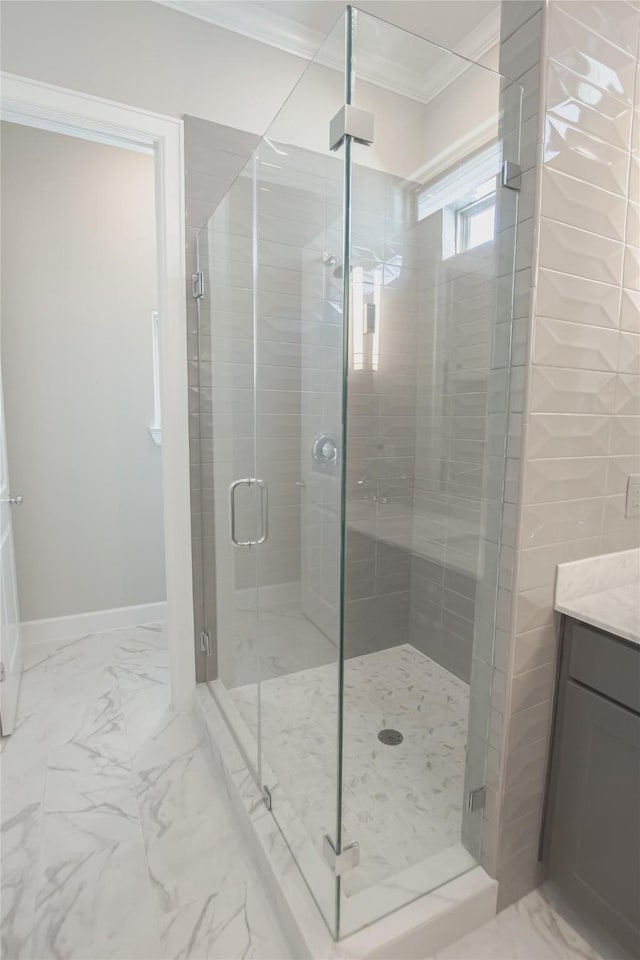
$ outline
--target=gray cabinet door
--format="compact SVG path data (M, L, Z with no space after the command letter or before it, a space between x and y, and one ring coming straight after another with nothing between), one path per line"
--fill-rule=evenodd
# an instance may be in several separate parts
M640 954L640 716L570 680L566 685L561 725L554 807L549 848L550 874L570 900L604 926L636 956Z

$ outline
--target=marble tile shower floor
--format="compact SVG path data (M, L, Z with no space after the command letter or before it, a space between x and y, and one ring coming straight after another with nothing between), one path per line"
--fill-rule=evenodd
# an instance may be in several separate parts
M347 842L357 840L360 846L360 866L343 876L343 890L351 896L460 843L469 692L468 685L408 644L346 660L344 714L344 829ZM324 834L335 835L337 724L337 669L334 663L264 680L261 685L263 755L296 814L320 853ZM252 736L256 735L256 686L248 685L229 691ZM381 744L377 734L386 727L400 731L404 740L396 746Z
M289 955L219 780L214 777L199 726L192 716L174 714L169 703L167 648L161 625L151 625L27 648L16 731L2 741L2 852L2 958L69 958L87 960L162 958L283 958Z

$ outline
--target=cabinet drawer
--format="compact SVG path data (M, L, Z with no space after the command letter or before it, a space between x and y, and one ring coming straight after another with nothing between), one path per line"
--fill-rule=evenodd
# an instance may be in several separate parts
M640 713L640 646L632 645L578 622L570 620L567 625L570 635L569 675L574 679L632 710Z

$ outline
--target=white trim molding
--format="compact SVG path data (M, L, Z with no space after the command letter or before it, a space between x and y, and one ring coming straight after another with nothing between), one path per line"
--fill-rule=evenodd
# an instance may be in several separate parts
M318 54L326 37L323 32L275 12L257 0L156 0L162 4L180 12L307 60L315 59L323 65L342 71L345 64ZM396 60L392 62L384 57L384 50L374 54L371 50L359 58L358 75L364 80L423 103L428 103L465 72L472 63L476 63L500 42L500 5L496 4L488 16L464 36L450 52L451 56L444 59L440 57L426 80L425 74L412 70ZM442 48L424 38L433 49L444 52Z
M185 224L183 126L181 119L161 115L68 89L3 72L0 76L0 114L4 120L152 153L155 158L155 174L159 310L163 319L160 330L161 401L163 416L163 445L162 468L167 609L166 614L173 704L179 712L191 710L195 689L195 673L191 549L185 276Z
M152 603L90 612L61 617L22 622L21 627L22 640L25 646L55 641L60 641L96 633L101 633L115 629L133 627L146 624L165 622L167 615L167 602Z

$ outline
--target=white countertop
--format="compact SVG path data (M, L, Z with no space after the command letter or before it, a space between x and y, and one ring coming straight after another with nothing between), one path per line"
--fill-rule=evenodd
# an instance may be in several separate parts
M558 565L554 606L556 611L591 625L640 645L640 548Z

